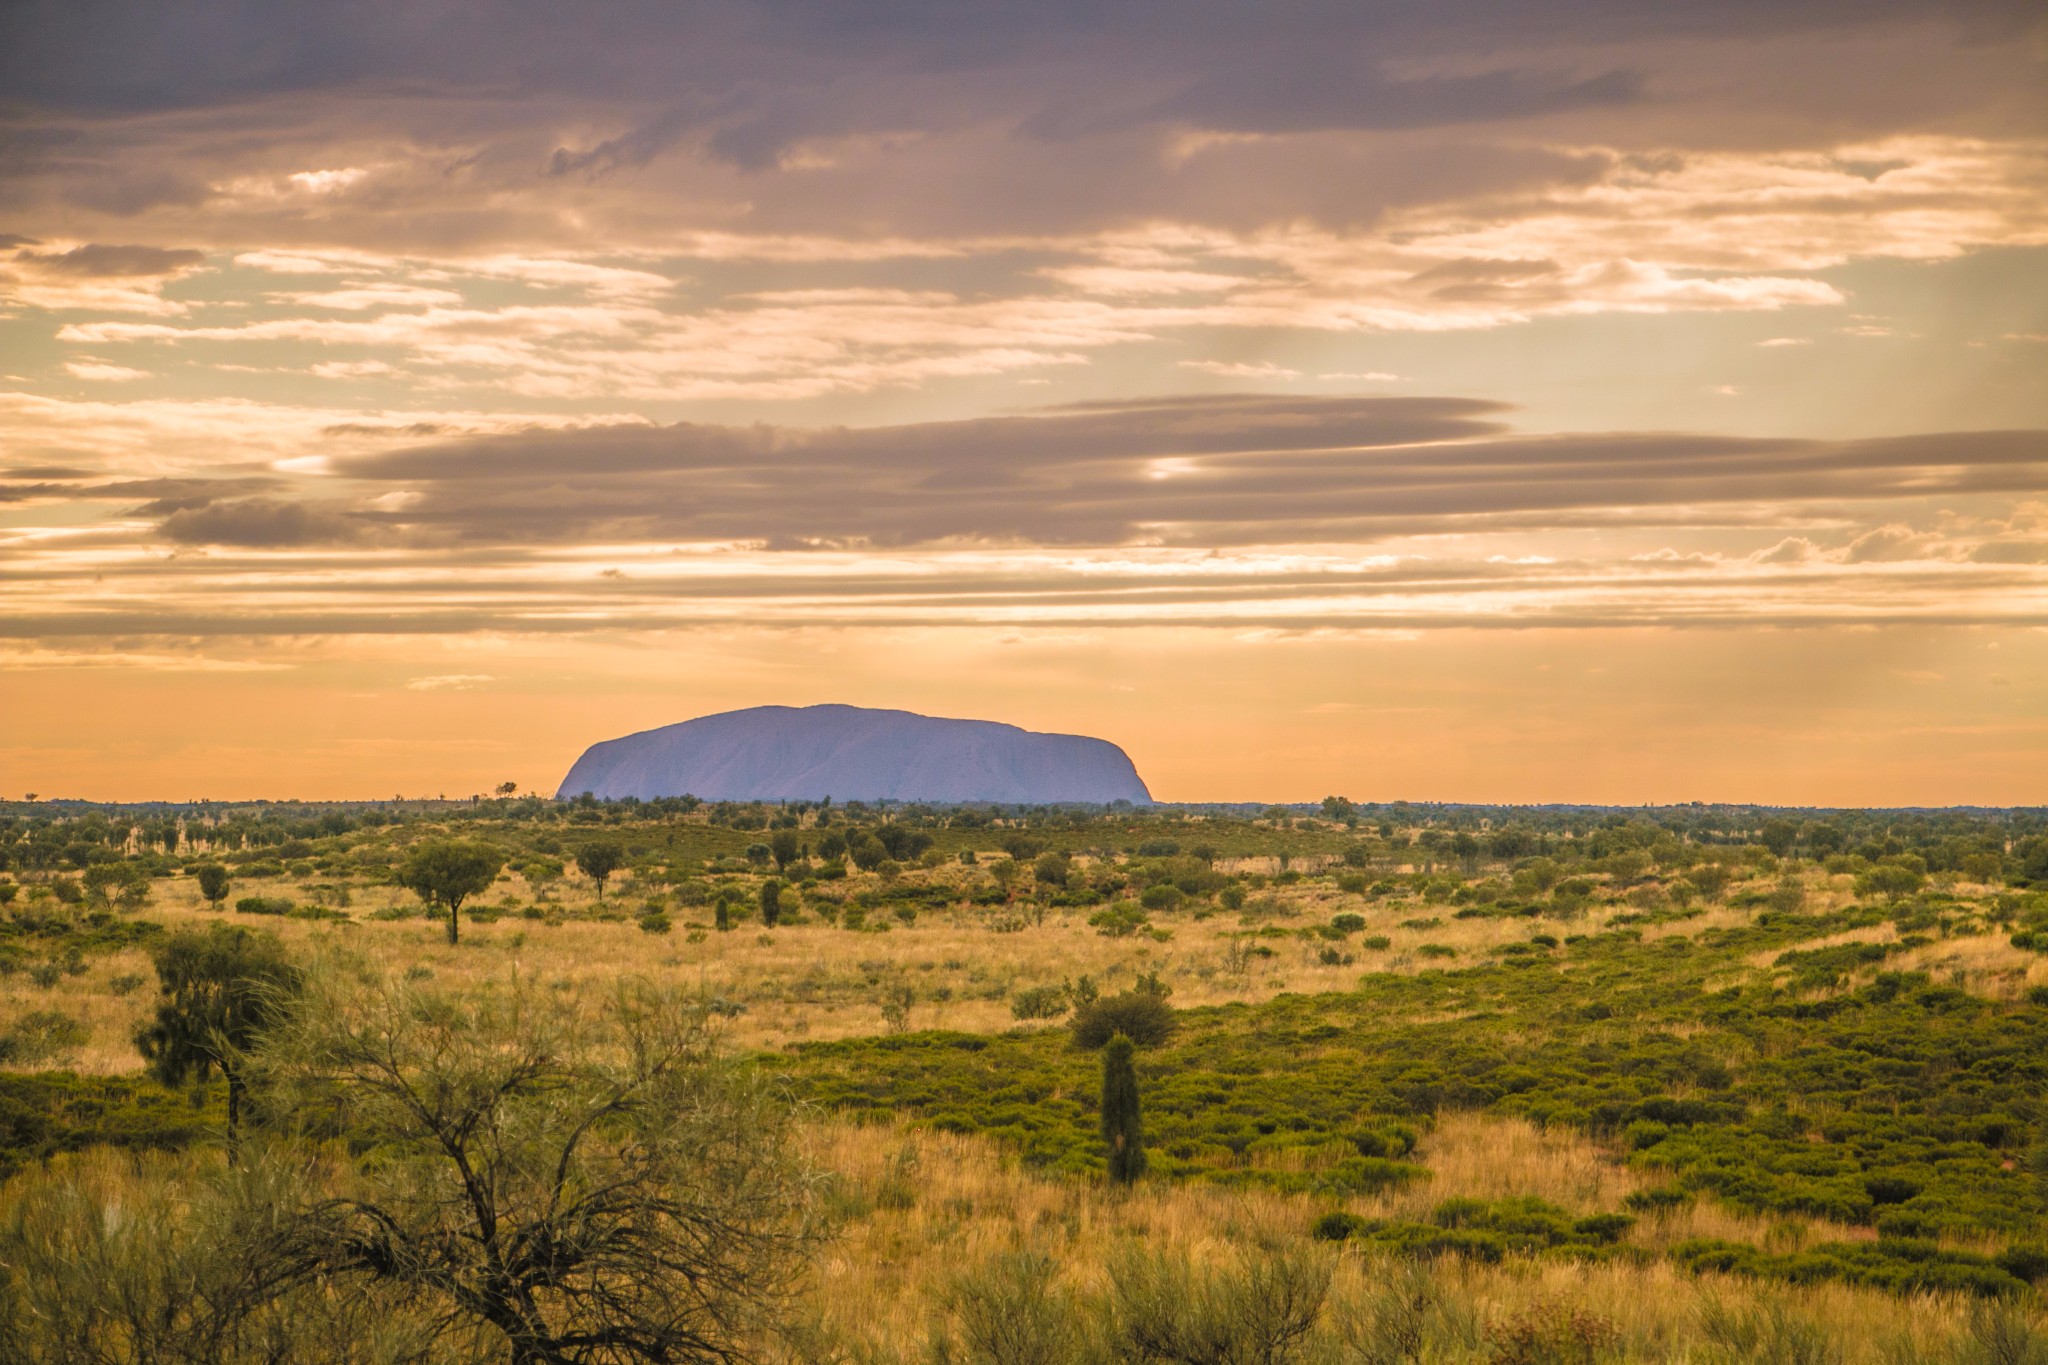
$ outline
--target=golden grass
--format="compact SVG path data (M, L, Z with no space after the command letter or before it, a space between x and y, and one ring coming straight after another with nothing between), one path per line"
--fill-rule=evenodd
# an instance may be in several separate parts
M996 1253L1026 1245L1053 1257L1067 1282L1084 1291L1101 1289L1105 1254L1121 1238L1186 1248L1200 1260L1306 1244L1306 1230L1324 1206L1310 1199L1210 1187L1145 1184L1126 1194L1089 1182L1033 1177L979 1138L895 1128L823 1124L809 1135L814 1158L842 1180L854 1215L819 1260L814 1292L820 1323L853 1359L903 1360L921 1357L941 1290ZM1768 1297L1823 1331L1848 1365L1886 1360L1901 1342L1928 1350L1957 1330L1966 1306L1942 1295L1895 1296L1838 1285L1775 1289L1718 1276L1693 1277L1662 1261L1589 1264L1513 1258L1498 1266L1444 1262L1437 1268L1447 1290L1488 1322L1501 1322L1540 1305L1567 1303L1612 1321L1634 1358L1681 1359L1700 1349L1699 1316L1709 1298L1739 1301ZM1485 1196L1530 1192L1579 1209L1611 1206L1636 1180L1579 1139L1544 1133L1518 1121L1462 1115L1441 1123L1427 1148L1439 1178L1424 1202L1455 1193ZM1354 1251L1341 1259L1334 1294L1340 1299L1363 1293L1386 1269ZM1708 1221L1691 1235L1730 1235L1736 1229ZM1405 1195L1386 1200L1383 1211L1398 1212Z
M2048 986L2048 956L2012 947L2007 933L1994 932L1986 935L1946 939L1897 955L1887 965L1889 969L1925 971L1938 980L1995 1000L2021 999L2033 986Z
M1110 991L1155 972L1173 987L1176 1006L1199 1006L1353 989L1365 971L1406 973L1478 963L1494 948L1527 940L1535 932L1596 932L1625 907L1595 909L1566 926L1550 920L1455 918L1451 907L1370 901L1317 883L1273 889L1279 910L1250 919L1228 911L1158 914L1153 922L1170 937L1108 937L1088 925L1088 910L1058 910L1020 932L997 932L999 914L972 907L922 911L912 925L878 913L888 932L856 932L832 926L807 909L800 922L768 932L746 921L728 933L688 928L688 920L710 921L708 908L670 910L677 927L665 936L643 933L635 920L647 891L617 884L601 906L582 883L559 885L542 905L559 923L525 919L514 913L487 925L465 919L460 946L450 947L440 924L416 918L376 920L379 910L417 908L412 894L396 887L352 886L347 921L313 921L207 911L189 878L158 882L144 914L174 928L221 920L274 931L300 950L340 941L386 970L426 972L456 988L518 970L579 989L633 974L674 981L747 1006L730 1030L738 1047L773 1048L807 1040L873 1035L886 1028L881 1006L887 988L908 984L914 995L908 1027L990 1032L1017 1026L1007 1002L1017 989L1088 975ZM31 1010L61 1008L85 1021L93 1040L66 1061L89 1072L122 1072L140 1065L129 1039L153 1005L147 957L130 952L92 961L91 970L45 991L18 975L0 985L0 1029ZM1288 929L1320 924L1342 910L1365 918L1363 933L1330 944L1293 937L1245 938L1263 924ZM229 900L255 894L310 902L312 883L286 878L239 882ZM535 905L534 889L509 874L483 901ZM145 987L125 996L111 990L115 977L144 975ZM1271 948L1272 957L1233 954L1239 941ZM1454 957L1428 957L1416 951L1427 943L1450 948ZM1390 941L1386 950L1367 950L1360 940L1379 934ZM1402 920L1440 920L1426 929L1402 928ZM934 875L957 882L967 870L953 867ZM1353 961L1323 962L1326 945ZM1706 916L1676 927L1696 933Z

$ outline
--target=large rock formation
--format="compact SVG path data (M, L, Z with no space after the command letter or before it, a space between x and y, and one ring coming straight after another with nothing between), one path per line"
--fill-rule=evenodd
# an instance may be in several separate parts
M998 722L936 718L903 711L822 705L803 708L764 706L708 716L592 745L560 784L560 797L590 793L607 798L695 795L705 799L875 799L1014 803L1150 801L1149 791L1123 750L1107 741L1082 736L1036 733Z

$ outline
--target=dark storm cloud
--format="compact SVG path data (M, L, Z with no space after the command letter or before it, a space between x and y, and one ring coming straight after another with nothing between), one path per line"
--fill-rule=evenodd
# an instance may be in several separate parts
M1237 396L1067 408L1029 415L863 429L808 430L697 425L530 432L338 460L333 472L379 490L354 516L293 527L293 544L359 536L366 521L426 544L747 539L785 548L928 544L955 539L1066 546L1144 543L1222 547L1283 541L1354 541L1448 530L1575 527L1624 509L1685 520L1696 510L2048 490L2048 432L1956 432L1844 442L1658 433L1517 436L1501 429L1499 405L1457 399ZM194 536L189 518L174 534Z
M49 271L70 276L116 278L168 275L201 264L205 253L191 249L168 249L138 245L87 244L61 253L24 252L19 259Z

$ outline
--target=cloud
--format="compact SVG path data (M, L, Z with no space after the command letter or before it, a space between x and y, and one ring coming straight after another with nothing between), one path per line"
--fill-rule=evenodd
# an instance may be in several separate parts
M93 278L123 278L173 275L203 264L205 253L194 249L169 249L138 245L85 244L63 252L45 253L24 252L16 258L16 264L29 264L41 270L63 275Z
M1920 557L1921 553L1935 543L1932 539L1916 532L1908 526L1893 524L1872 529L1859 536L1848 545L1843 558L1849 563L1892 562Z
M496 679L492 674L445 674L415 677L404 683L407 690L424 692L445 691L464 691L473 690Z
M1365 541L1470 528L1586 526L1611 517L1649 526L1718 515L1724 524L1803 504L2032 494L2048 488L2048 432L1967 432L1837 442L1634 432L1526 437L1506 430L1502 405L1457 398L1237 394L1075 405L1010 416L861 428L797 428L690 423L514 431L403 444L394 431L377 447L323 457L307 490L321 515L289 524L267 499L219 518L230 543L348 543L375 527L383 538L421 546L745 541L782 546L905 546L969 543L1093 546ZM1896 523L1871 530L1840 552L1853 564L1916 558L1940 543ZM1764 565L1802 564L1818 552L1798 536L1758 556ZM164 532L188 541L213 524L194 513Z
M1970 559L1977 563L2002 564L2048 565L2048 540L1996 540L1982 543L1970 551Z
M258 497L202 505L173 511L158 528L165 539L185 545L216 545L246 548L286 548L306 545L347 543L361 538L362 526L346 517L318 506Z
M1272 362L1230 362L1202 360L1179 362L1180 367L1231 378L1276 379L1300 378L1300 371L1280 366Z
M74 361L68 361L63 365L66 371L77 378L95 381L123 382L150 377L147 371L112 364L87 358Z
M1796 565L1810 562L1819 557L1819 552L1811 540L1802 536L1785 538L1769 548L1756 553L1752 558L1755 563L1768 565Z

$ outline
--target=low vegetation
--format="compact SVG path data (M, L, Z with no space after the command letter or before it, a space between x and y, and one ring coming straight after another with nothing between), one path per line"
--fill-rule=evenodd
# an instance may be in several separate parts
M0 1356L28 1361L205 1360L1408 1361L2021 1361L2041 1358L2048 1240L2048 819L2038 812L1780 812L1710 806L1626 811L1378 806L1021 809L547 801L505 797L452 804L123 808L43 803L0 810Z

